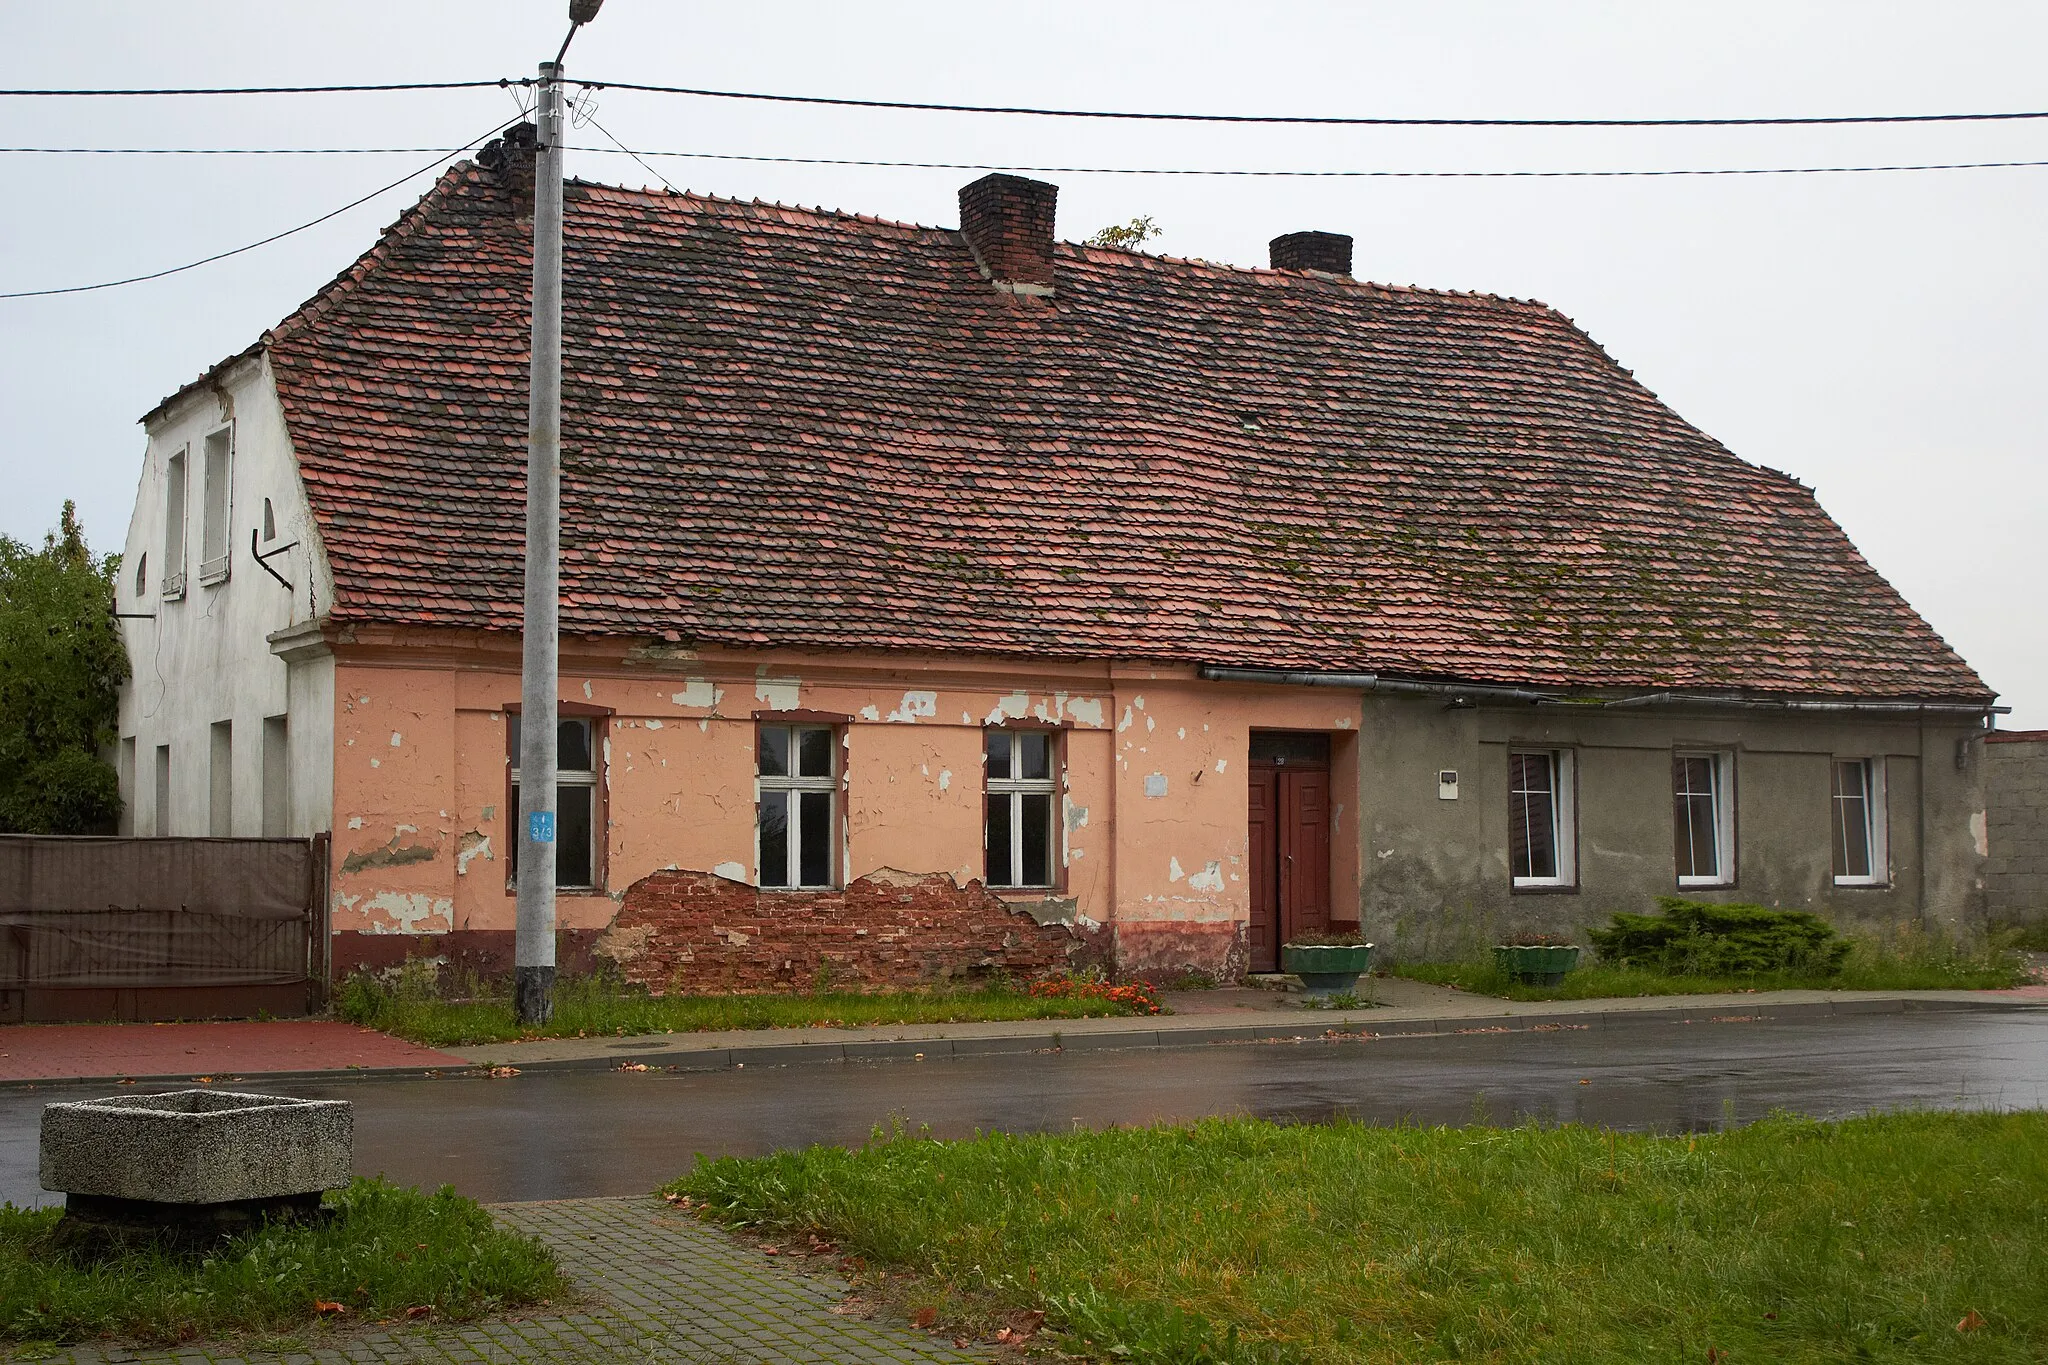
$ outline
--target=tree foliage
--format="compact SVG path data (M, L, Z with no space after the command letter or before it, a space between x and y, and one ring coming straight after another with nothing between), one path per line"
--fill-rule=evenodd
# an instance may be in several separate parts
M1141 249L1145 242L1163 235L1163 230L1157 226L1150 215L1133 217L1127 224L1113 224L1102 229L1086 240L1088 245L1133 251Z
M0 830L28 833L89 833L110 830L121 809L114 771L96 756L116 739L119 688L129 675L129 663L112 611L118 556L94 557L88 549L72 503L65 502L58 530L47 535L40 550L0 535Z

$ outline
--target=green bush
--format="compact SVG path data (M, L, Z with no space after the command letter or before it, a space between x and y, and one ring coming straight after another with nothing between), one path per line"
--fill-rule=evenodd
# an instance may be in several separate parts
M1655 916L1616 912L1609 927L1589 934L1604 961L1617 965L1644 968L1674 975L1739 976L1779 973L1830 975L1839 969L1852 948L1828 923L1813 914L1739 903L1723 904L1666 896L1657 898L1662 913Z
M117 774L110 766L82 750L68 747L26 769L11 791L0 797L0 828L25 834L110 834L116 830L122 807Z
M40 550L0 535L0 832L82 834L111 832L121 810L114 773L92 757L116 740L120 686L129 675L129 665L113 611L117 556L92 556L71 503L65 503L58 531L49 534Z

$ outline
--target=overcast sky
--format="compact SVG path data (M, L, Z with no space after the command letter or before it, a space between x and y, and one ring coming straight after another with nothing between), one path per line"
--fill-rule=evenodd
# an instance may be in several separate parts
M1806 480L1867 556L2015 708L2006 728L2048 727L2042 403L2048 396L2048 167L1902 174L1603 179L1246 179L1058 173L1062 237L1148 213L1166 230L1153 250L1261 266L1272 235L1310 227L1353 234L1360 278L1540 298L1572 317L1687 419L1743 456ZM719 88L957 102L1230 112L1479 117L1678 117L2047 109L2048 5L2028 4L1737 3L1123 4L713 4L613 0L570 51L571 76ZM586 113L633 148L745 155L1078 166L1349 170L1549 170L2048 160L2048 121L1818 129L1428 130L1231 127L854 111L602 91ZM120 547L145 445L135 420L160 397L253 339L345 266L432 180L430 174L287 241L190 273L112 291L0 303L0 393L7 478L0 532L38 537L74 497L96 548ZM566 28L560 1L0 3L0 84L9 87L341 83L529 75ZM83 283L172 266L302 223L430 161L432 154L301 157L0 156L0 292ZM512 95L498 90L364 96L0 101L6 146L459 146L516 113ZM676 186L955 225L955 189L978 172L649 158ZM623 156L572 153L572 174L638 186L655 178Z

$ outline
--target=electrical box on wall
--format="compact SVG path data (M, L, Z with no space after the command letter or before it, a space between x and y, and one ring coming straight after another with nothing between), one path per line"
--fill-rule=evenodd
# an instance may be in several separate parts
M1438 774L1438 795L1440 800L1457 800L1459 793L1459 773L1455 770L1440 770Z

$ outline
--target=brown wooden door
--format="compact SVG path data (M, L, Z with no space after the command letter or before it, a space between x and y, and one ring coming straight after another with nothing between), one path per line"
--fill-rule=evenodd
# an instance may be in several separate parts
M1249 968L1250 972L1278 972L1279 854L1279 824L1277 818L1278 773L1271 765L1250 765L1248 813L1248 862L1251 893L1249 932Z
M1328 930L1330 920L1330 786L1327 736L1266 732L1253 734L1248 774L1249 971L1278 972L1280 944L1296 936Z
M1280 877L1279 885L1280 921L1283 939L1327 931L1330 923L1329 772L1289 767L1278 771L1279 851Z

